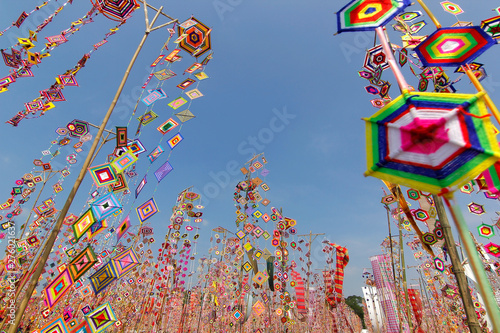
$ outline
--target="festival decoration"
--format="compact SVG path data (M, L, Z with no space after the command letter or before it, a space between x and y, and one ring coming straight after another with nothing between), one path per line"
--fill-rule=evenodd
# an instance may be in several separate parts
M498 258L499 256L500 258L500 245L491 242L483 246L485 247L486 252Z
M122 207L120 203L116 197L113 193L110 193L105 196L91 203L91 208L94 216L96 220L101 220L105 219L121 209Z
M68 265L68 270L71 275L72 281L76 281L85 274L88 270L94 266L97 261L97 258L91 246L89 245L76 256L72 260Z
M463 12L462 8L458 5L450 1L444 1L440 3L444 10L448 12L453 15L458 15L462 13L464 13Z
M115 172L110 163L99 165L88 169L97 187L102 187L113 184L117 181Z
M469 212L476 215L481 215L485 213L484 206L473 202L468 205Z
M179 37L185 36L178 45L182 49L190 54L190 55L198 57L203 55L211 49L211 38L210 34L211 30L204 24L192 16L190 19L181 24L177 28Z
M69 330L63 317L62 315L55 320L40 329L40 333L69 333Z
M495 232L492 225L484 224L484 223L477 227L478 233L481 236L489 239L490 238L495 235Z
M97 7L100 12L109 19L122 22L127 20L131 15L133 11L140 7L135 0L91 0L93 4Z
M61 300L64 295L69 291L73 284L73 281L70 274L68 269L64 269L43 291L46 302L49 308L53 308L58 301Z
M388 180L395 183L403 184L433 193L439 193L444 189L456 189L493 164L500 157L498 144L489 130L491 123L487 117L486 109L481 94L474 95L456 94L441 94L437 96L427 93L405 93L394 100L370 118L365 119L367 126L368 171L364 174ZM462 122L469 124L467 129L460 126Z
M494 39L500 39L500 16L497 16L481 21L481 29L482 29L489 35Z
M155 201L154 198L151 198L136 209L141 224L158 212L158 209Z
M405 0L398 0L394 1L390 0L377 1L367 0L353 0L337 12L337 22L338 32L368 30L373 30L377 27L387 24L391 19L397 15L406 7L411 3Z
M458 66L463 65L475 59L495 43L491 36L478 27L452 27L439 29L428 37L414 49L425 67L440 66Z
M105 331L107 327L108 327L118 321L109 302L107 302L104 304L99 306L85 316L85 320L87 321L88 325L92 331L92 333L97 333Z
M119 278L126 274L139 264L137 255L132 247L111 258L110 262L113 266L116 277Z
M76 240L78 241L90 228L95 222L96 220L93 214L92 209L88 209L85 213L81 215L78 219L72 226L73 231L75 239Z
M94 294L98 294L104 290L107 286L117 279L116 274L114 270L114 266L110 263L107 263L92 275L89 277Z

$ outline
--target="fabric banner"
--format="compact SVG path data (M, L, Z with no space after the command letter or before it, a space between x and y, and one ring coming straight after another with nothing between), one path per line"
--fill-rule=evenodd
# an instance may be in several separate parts
M334 296L335 296L333 292L332 277L331 271L322 271L323 275L325 287L325 291L329 300L333 302L334 300Z
M422 303L419 295L419 291L415 289L408 289L408 293L411 305L418 325L419 327L422 323L423 316L422 311Z
M303 279L301 277L299 273L292 269L291 274L293 279L296 283L295 287L297 303L297 310L299 314L306 314L307 312L305 304L305 291Z
M370 257L373 273L377 289L378 289L382 297L381 302L387 321L387 333L399 333L399 323L398 310L396 298L394 291L394 285L392 279L392 268L387 257L383 255L379 255ZM403 323L403 332L409 332L407 323Z
M343 290L344 270L345 266L349 263L349 257L347 248L331 243L329 244L336 248L336 255L337 261L336 259L335 283L336 302L341 303Z

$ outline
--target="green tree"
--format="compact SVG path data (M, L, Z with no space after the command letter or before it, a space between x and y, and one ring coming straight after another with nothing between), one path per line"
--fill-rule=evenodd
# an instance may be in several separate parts
M366 327L364 320L363 299L361 296L354 295L350 295L352 296L348 296L345 300L345 303L359 316L362 322L363 328L367 328Z

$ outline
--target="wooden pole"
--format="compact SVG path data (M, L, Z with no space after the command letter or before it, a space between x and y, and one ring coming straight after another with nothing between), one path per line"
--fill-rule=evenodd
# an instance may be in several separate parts
M477 283L479 291L484 300L484 305L492 323L494 332L500 332L500 310L496 301L490 284L485 272L482 261L479 257L474 243L468 231L467 225L460 210L454 201L453 193L444 194L444 200L451 214L456 226L464 247ZM453 203L449 202L453 199Z
M309 241L308 252L309 254L308 261L312 261L310 260L311 252L311 248L312 244L319 235L325 235L324 233L312 234L312 231L310 231L310 234L301 235L297 235L297 237L308 236L309 236ZM306 295L306 299L309 299L309 295L310 277L310 269L311 265L308 265L307 278ZM314 238L311 237L314 236Z
M24 227L22 231L19 236L21 239L29 223L29 220L31 217L33 210L35 207L38 201L40 196L44 189L46 184L55 174L60 172L60 170L55 171L51 170L49 171L49 175L47 178L45 175L45 171L42 172L45 178L41 189L40 190L31 209L28 217L25 222Z
M417 0L417 1L424 10L429 17L435 25L437 29L441 29L441 25L437 19L426 5L423 1L424 0Z
M471 296L469 290L466 276L465 276L463 267L460 260L451 229L446 213L442 199L436 195L433 195L434 202L443 233L449 256L453 267L452 271L455 276L462 301L467 318L467 322L471 333L481 333L481 328L477 318Z
M381 27L377 27L375 30L378 37L379 38L388 62L393 73L395 77L401 92L407 92L409 86L404 77L399 67L396 62L392 49L389 44L388 40L384 32L385 28Z
M52 171L51 169L49 177L44 177L46 178L40 191L36 199L32 209L29 216L26 221L25 226L21 235L22 236L27 226L33 210L46 184L53 176L62 170ZM43 243L40 247L27 272L25 273L31 275L33 271L35 271L36 267L39 263L40 257L47 243ZM22 281L16 292L15 298L17 298L22 290L25 286L29 279L27 278ZM98 153L110 135L108 133L105 140L101 144L98 149ZM4 320L0 325L0 329L2 329L5 323L5 317ZM96 153L93 158L98 154ZM44 176L45 176L45 172L43 172ZM105 130L108 132L110 131Z
M402 222L403 220L400 215L398 222L400 248L400 264L402 268L403 291L404 291L405 298L405 302L407 313L408 321L410 332L414 331L413 330L413 327L411 317L412 316L411 312L409 299L407 285L406 270L404 252L402 233Z
M397 285L396 274L394 259L394 253L392 241L392 236L390 224L390 209L389 207L386 203L385 206L387 213L388 230L389 234L389 238L391 257L391 262L393 274L393 280L394 286L397 290L396 291L396 299L398 307L399 327L399 332L401 333L403 330L403 321L401 317L401 301L400 297L399 286ZM400 207L399 205L398 203L398 207Z
M434 325L434 329L437 333L438 331L439 326L435 317L434 310L433 311L434 308L430 302L428 297L427 288L425 287L423 278L420 269L417 269L418 273L419 273L420 277L421 290L422 294L427 302L428 308L431 314L432 320L432 324ZM421 300L424 301L424 299Z
M143 36L128 66L112 101L102 122L84 163L69 195L59 215L56 223L46 243L39 265L33 275L25 295L21 302L16 314L14 322L10 327L8 333L16 333L18 327L22 319L30 298L37 285L40 276L63 224L64 219L83 180L103 133L117 102L122 92L131 70L155 22L163 8L164 7L160 7L153 20L147 27Z

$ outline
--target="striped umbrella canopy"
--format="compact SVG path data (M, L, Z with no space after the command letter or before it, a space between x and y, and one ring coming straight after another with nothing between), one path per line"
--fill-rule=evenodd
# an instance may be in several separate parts
M500 148L495 138L492 124L483 99L484 93L472 94L430 93L405 92L371 117L366 119L367 164L368 170L365 175L436 194L457 189L495 163L500 158Z
M454 67L462 65L472 61L493 45L496 44L495 40L478 26L454 27L440 28L430 35L414 49L422 63L425 67L444 66L449 66Z
M95 0L91 0L92 2L103 15L112 20L122 22L127 20L131 15L133 11L140 7L136 0Z
M373 30L378 27L385 25L397 15L403 11L410 4L410 0L353 0L337 12L337 21L338 33L349 31Z
M489 35L493 38L496 39L500 39L500 16L496 16L491 18L481 21L481 29L482 29Z

